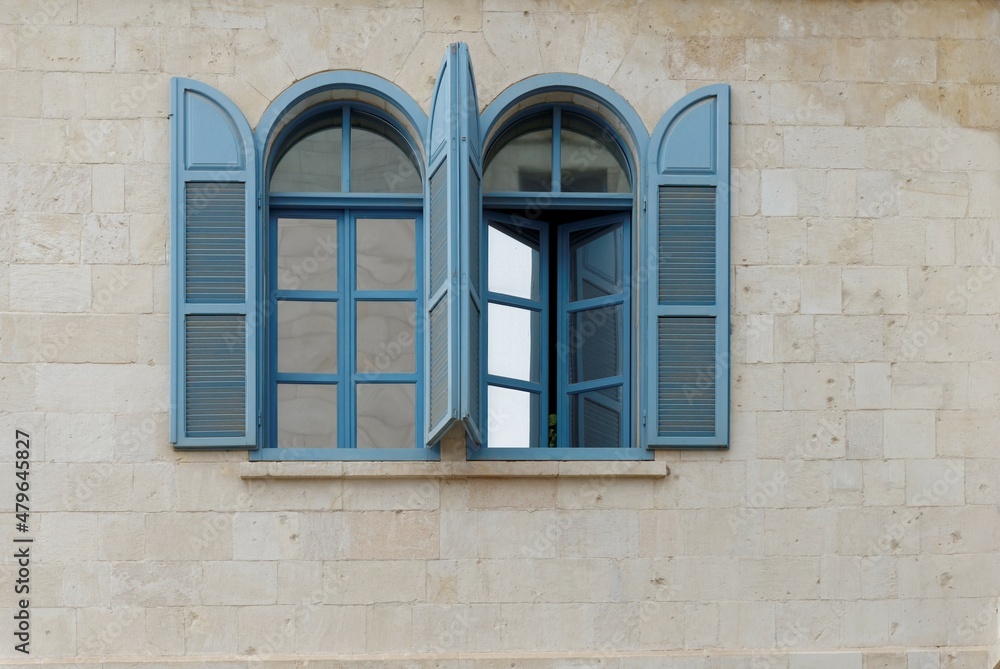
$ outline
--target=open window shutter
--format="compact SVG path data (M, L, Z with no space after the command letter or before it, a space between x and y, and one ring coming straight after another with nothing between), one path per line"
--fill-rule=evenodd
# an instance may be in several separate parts
M257 444L256 369L253 309L256 302L256 237L257 183L255 149L250 126L236 107L223 94L200 82L175 78L171 83L171 440L177 449L255 449Z
M425 210L428 258L425 302L427 391L426 396L427 426L426 443L431 446L459 419L465 423L470 436L477 442L481 440L480 423L482 395L481 373L482 311L480 271L481 153L479 145L478 104L467 45L459 43L450 45L441 66L432 101L429 120L428 175Z
M643 353L646 396L643 407L648 447L719 447L728 445L729 375L729 88L725 85L710 85L685 96L667 112L652 134L646 159L646 266L652 270L644 283L646 314Z

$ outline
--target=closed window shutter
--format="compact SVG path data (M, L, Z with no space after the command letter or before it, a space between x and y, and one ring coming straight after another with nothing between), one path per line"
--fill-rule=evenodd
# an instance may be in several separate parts
M717 447L728 446L729 378L729 87L715 84L690 93L671 108L653 131L645 164L647 172L645 197L647 204L646 266L652 269L644 282L646 311L643 342L646 442L649 447Z
M257 444L256 371L255 335L252 316L256 303L256 230L257 188L255 149L251 131L244 117L225 96L203 83L174 78L171 93L171 440L177 449L255 449Z
M427 262L427 273L424 320L427 330L425 349L428 388L426 394L427 429L425 440L428 446L435 444L456 421L463 420L470 436L477 442L481 440L479 427L482 397L481 363L482 313L480 267L481 158L479 144L478 105L467 45L451 44L443 60L432 100L429 120L428 181L425 203Z

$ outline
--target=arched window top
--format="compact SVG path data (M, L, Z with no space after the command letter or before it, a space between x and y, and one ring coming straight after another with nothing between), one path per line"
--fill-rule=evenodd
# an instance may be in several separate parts
M311 111L297 123L291 124L279 142L279 149L270 183L270 192L345 193L418 193L422 191L421 172L416 154L400 130L375 110L355 105L338 106Z
M568 105L556 105L514 117L495 137L486 154L483 192L628 193L632 191L630 166L617 133L585 111Z

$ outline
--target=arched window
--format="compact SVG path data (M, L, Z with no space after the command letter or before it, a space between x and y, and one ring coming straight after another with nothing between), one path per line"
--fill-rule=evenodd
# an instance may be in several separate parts
M275 353L267 358L269 386L264 390L269 416L269 446L291 453L310 456L323 449L355 449L359 455L372 451L411 455L424 444L420 407L421 333L417 326L422 300L422 179L416 147L392 117L373 107L357 103L327 102L309 109L287 124L274 142L267 183L269 192L267 218L266 293L273 302L264 335Z
M634 390L631 372L636 328L632 326L633 287L630 279L633 262L633 164L623 140L599 115L570 103L532 107L511 117L496 131L486 150L483 182L487 305L486 387L487 406L486 455L504 454L507 449L540 448L551 449L620 449L632 443L630 408Z

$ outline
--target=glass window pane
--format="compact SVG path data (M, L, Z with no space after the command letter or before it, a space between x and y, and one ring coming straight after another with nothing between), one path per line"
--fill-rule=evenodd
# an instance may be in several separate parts
M416 444L416 423L415 384L357 384L357 448L414 448Z
M415 221L411 219L366 219L357 219L356 225L357 283L357 290L415 290L416 252Z
M278 288L284 290L320 290L333 291L337 289L337 219L301 219L279 218L277 234L278 277Z
M270 192L342 192L342 172L343 146L341 113L337 112L308 125L290 138L289 143L290 147L278 161L271 178Z
M521 380L537 382L539 377L541 343L539 329L540 316L538 312L494 303L490 303L488 317L488 374Z
M531 228L511 226L491 223L488 234L488 289L493 292L535 300L539 299L540 275L539 231Z
M484 192L514 192L533 191L550 192L552 188L552 146L553 140L551 112L546 112L517 123L503 133L494 143L487 157L483 188Z
M487 442L489 447L504 448L538 447L539 429L539 398L538 394L492 386L488 386L488 401L489 411L487 429Z
M576 383L621 375L622 363L622 305L611 305L570 314L570 383Z
M569 237L570 253L570 300L575 301L621 293L623 289L622 255L623 233L621 225L610 227L582 230L571 233Z
M337 448L337 395L338 389L335 385L277 384L277 445L281 448Z
M415 372L415 333L416 313L414 301L357 301L357 371L361 374L388 372Z
M571 395L570 400L571 441L570 446L577 447L593 447L616 448L622 447L622 390L620 386Z
M420 175L414 155L400 133L387 123L371 115L356 111L351 113L350 188L352 192L403 193L420 193L422 189Z
M576 114L563 113L561 119L561 187L564 192L628 193L631 189L629 183L627 162L620 146L610 132L597 123Z
M280 301L278 305L278 371L296 373L337 373L337 303L325 302L302 302Z

